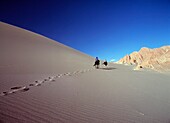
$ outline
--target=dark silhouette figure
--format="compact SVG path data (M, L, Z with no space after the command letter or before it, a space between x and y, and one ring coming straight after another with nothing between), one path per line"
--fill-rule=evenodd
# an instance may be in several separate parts
M106 66L108 65L108 62L105 60L103 64Z
M99 61L98 57L96 57L95 62L93 66L97 67L95 68L98 69L100 64L100 59Z

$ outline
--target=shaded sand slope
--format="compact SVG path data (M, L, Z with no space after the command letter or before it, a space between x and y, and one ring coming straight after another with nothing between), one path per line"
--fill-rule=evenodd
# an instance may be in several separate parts
M127 66L116 64L109 64L108 68L96 69L92 68L93 59L86 55L46 38L24 30L1 23L1 27L5 28L0 32L2 38L8 41L1 41L2 45L6 47L2 50L6 53L1 53L1 59L2 57L0 72L0 85L0 122L5 123L169 123L170 121L170 76L168 75L158 73L151 71L133 71L132 66ZM13 42L13 47L8 39L12 40L17 37L21 37L15 42L20 41L18 45ZM9 34L12 29L16 33ZM18 36L8 37L8 35L14 35L14 34ZM27 39L31 39L30 43L26 42ZM23 45L21 39L27 44ZM37 38L36 40L32 41L32 39ZM18 33L22 34L24 35L19 35ZM25 38L25 33L27 38Z
M52 40L45 37L26 30L19 28L0 22L0 59L1 57L0 64L0 77L1 85L0 90L9 88L8 84L9 85L11 86L16 84L16 81L18 84L22 84L23 82L27 83L28 81L32 81L39 78L40 77L44 77L48 75L62 73L81 69L89 67L93 62L93 58L77 51L64 45ZM27 80L24 79L27 78Z
M16 73L14 74L21 73L51 73L55 73L57 68L58 69L62 70L64 69L59 69L64 67L66 69L71 67L72 68L76 67L81 65L81 67L87 66L87 65L91 59L90 57L86 55L52 40L42 36L22 29L9 25L2 23L0 23L0 44L1 42L0 48L1 52L0 50L1 61L0 59L1 74L12 73ZM78 62L75 64L73 63Z

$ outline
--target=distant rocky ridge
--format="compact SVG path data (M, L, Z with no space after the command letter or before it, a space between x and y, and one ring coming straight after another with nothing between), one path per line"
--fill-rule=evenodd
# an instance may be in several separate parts
M134 52L129 55L124 56L124 57L117 62L117 63L122 64L136 65L135 69L133 70L139 70L141 68L148 68L158 71L170 71L170 45L168 46L164 46L159 48L151 49L144 47L139 50L139 52Z

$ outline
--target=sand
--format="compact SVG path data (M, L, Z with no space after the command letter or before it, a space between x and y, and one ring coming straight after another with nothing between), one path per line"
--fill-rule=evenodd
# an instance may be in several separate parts
M0 65L0 122L5 123L170 123L170 75L151 71L134 71L132 66L127 66L111 63L110 62L108 67L100 66L100 70L93 67L94 58L64 45L42 36L1 22L0 25L0 58L1 56Z

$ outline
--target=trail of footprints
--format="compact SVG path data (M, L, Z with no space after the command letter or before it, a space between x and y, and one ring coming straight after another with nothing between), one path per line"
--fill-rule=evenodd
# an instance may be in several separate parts
M57 78L60 78L66 76L72 76L80 74L94 70L92 69L83 69L85 70L81 70L72 72L68 72L63 74L59 74L55 76L51 76L40 81L40 80L35 81L32 83L31 83L27 86L17 86L11 87L9 91L5 91L1 93L0 92L0 96L6 96L12 94L23 92L25 92L29 90L30 90L31 87L40 86L44 83L49 82L55 82Z

